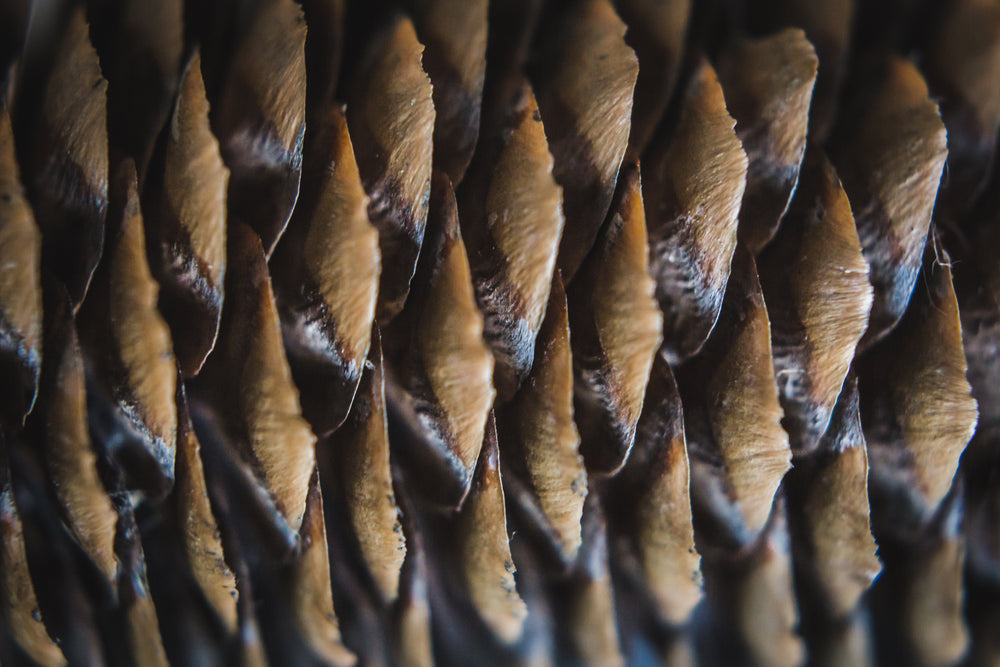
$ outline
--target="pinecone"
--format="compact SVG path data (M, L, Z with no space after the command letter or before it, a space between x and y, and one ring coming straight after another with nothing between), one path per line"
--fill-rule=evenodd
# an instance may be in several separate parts
M1000 662L1000 181L993 162L1000 122L1000 3L994 0L860 2L809 0L0 0L0 661L5 665L693 665L986 665Z

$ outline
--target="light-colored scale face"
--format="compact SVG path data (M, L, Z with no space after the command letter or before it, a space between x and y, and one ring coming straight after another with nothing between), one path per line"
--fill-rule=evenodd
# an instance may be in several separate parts
M63 42L59 47L43 100L42 115L55 133L65 152L60 158L79 168L89 192L106 199L108 189L108 153L106 104L107 82L103 79L97 54L90 42L84 11L80 9L71 17Z
M16 160L13 131L7 109L0 109L0 315L15 335L21 338L26 349L40 353L42 340L41 249L41 235L36 225L30 205L25 197Z
M545 320L539 335L535 364L515 403L514 413L519 425L528 477L539 504L555 534L561 554L566 562L574 561L581 544L581 518L587 491L587 479L582 458L578 451L580 439L573 418L573 372L566 301L560 280L557 276L550 297Z
M321 187L317 206L309 226L304 247L304 260L310 278L315 282L337 332L338 342L343 346L346 362L360 367L367 355L371 339L371 324L374 318L381 264L377 230L371 225L367 214L368 198L363 190L346 122L342 114L337 112L333 115L336 126L335 151Z
M301 527L303 550L293 568L291 588L292 612L299 632L312 651L326 663L335 667L346 667L356 664L356 657L343 644L332 598L330 566L322 498L318 477L314 477L307 500L306 515Z
M747 158L734 131L735 121L727 111L724 96L715 71L706 61L699 67L687 96L676 137L664 158L667 173L677 197L681 215L693 238L692 246L688 251L699 264L703 273L714 289L724 289L736 240L738 215L746 184Z
M452 220L444 232L446 237L441 249L440 262L431 280L424 310L419 319L417 335L417 347L434 396L441 406L452 442L453 452L470 476L478 458L487 417L495 396L492 380L494 362L492 354L483 341L483 319L474 298L469 265L456 220ZM451 200L450 209L454 211L453 195L448 194Z
M162 448L169 458L169 473L172 478L177 422L175 398L177 378L177 369L170 332L157 307L160 287L153 278L147 262L144 227L133 170L126 177L124 217L110 264L109 306L110 328L118 354L127 374L125 393L132 399L124 402L122 409L141 422L153 438L156 449Z
M306 24L300 7L291 0L268 0L257 13L234 58L234 74L237 80L250 89L263 117L273 126L274 137L284 151L291 151L301 134L305 121L305 92L306 74L303 48L306 36ZM222 104L242 106L246 101L229 99Z
M638 69L637 57L624 40L625 28L609 0L586 0L566 23L559 63L549 84L538 92L543 115L562 112L569 114L558 125L548 118L549 140L556 160L555 169L557 179L564 187L569 226L574 233L564 235L560 250L559 265L566 280L570 281L586 257L610 204L615 182L626 150L631 126L633 95ZM574 171L581 162L590 166L586 173ZM556 126L566 128L557 134L553 133Z
M380 345L374 344L370 358L371 368L366 368L348 420L335 437L338 445L344 449L344 463L345 495L354 531L367 567L384 601L394 601L398 597L400 573L406 554L406 543L395 498L391 469L381 350Z
M366 83L368 96L363 102L366 121L381 154L378 158L383 161L384 177L398 186L401 191L401 212L406 209L414 216L416 225L422 230L426 220L428 195L430 187L435 112L432 100L432 86L421 64L424 47L418 40L413 24L408 18L399 18L386 38L384 50L375 60Z
M513 290L524 302L523 317L532 333L537 332L545 312L559 242L563 231L562 191L552 176L553 159L549 151L542 119L533 95L529 92L523 109L495 165L486 199L486 223L493 239L504 258L506 275Z
M458 538L465 587L472 602L487 625L502 642L513 644L521 636L527 609L516 588L514 574L515 570L509 546L504 495L500 473L495 426L491 418L476 475L459 519Z
M928 514L934 512L951 488L961 455L976 429L978 408L966 378L967 365L963 347L957 300L952 283L952 271L946 262L933 267L928 305L918 311L922 316L907 329L908 337L902 343L902 354L895 366L895 377L891 378L893 406L901 429L904 446L912 456L918 489L925 501Z
M793 269L792 289L796 292L800 315L812 353L806 371L809 375L813 400L832 412L853 358L856 345L865 330L872 301L872 289L868 280L868 265L863 256L847 197L831 169L825 169L827 176L821 194L822 217L817 214L817 224L805 233L798 263Z
M778 401L771 353L770 328L753 261L747 254L741 262L741 274L731 276L738 288L731 284L729 294L734 303L725 307L740 308L739 317L731 319L738 327L707 384L707 402L711 432L724 464L726 479L750 535L757 535L768 521L775 493L784 475L791 466L791 454L787 435L780 425L783 412Z
M239 247L239 260L248 264L243 270L246 289L253 291L247 297L247 321L239 323L240 331L229 331L230 336L247 336L244 358L236 360L239 384L238 407L258 470L292 531L298 531L304 516L310 478L315 467L315 437L301 414L298 391L293 383L282 341L277 311L260 241L246 226L230 230L230 234L240 234L236 244L230 242L230 248Z
M42 620L38 615L38 602L29 570L22 523L14 502L14 490L7 481L0 492L0 562L3 566L0 570L0 593L4 604L0 614L11 636L32 660L45 667L62 667L67 661L59 647L48 635Z
M634 428L639 418L652 361L661 341L662 315L653 296L655 285L648 272L648 248L640 180L637 174L630 182L619 209L615 212L603 252L603 261L598 270L592 302L595 322L602 349L607 358L608 370L614 386L609 390L617 399L615 419Z
M75 537L109 583L113 583L117 576L118 562L114 552L114 541L118 517L99 477L97 456L93 449L88 428L84 364L73 322L66 322L67 332L63 350L48 348L46 357L55 369L51 387L46 387L45 426L45 454L46 468L53 481L57 496Z
M202 76L200 55L196 53L189 62L182 79L167 138L164 183L168 205L177 215L179 223L189 236L191 248L205 270L207 279L212 289L223 292L226 261L226 194L230 172L222 162L218 143L209 126L209 106Z
M205 475L200 453L200 444L187 415L182 413L178 433L176 495L188 566L209 603L229 633L235 633L238 628L238 603L239 593L234 575L225 559L218 524L211 507Z

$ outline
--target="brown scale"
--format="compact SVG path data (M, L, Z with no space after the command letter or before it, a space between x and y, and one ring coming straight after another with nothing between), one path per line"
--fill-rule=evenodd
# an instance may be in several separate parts
M151 169L143 197L143 206L147 221L147 238L150 266L161 287L159 307L171 328L179 367L186 378L197 374L216 341L224 296L228 171L222 161L218 143L209 126L209 107L202 75L200 54L196 50L181 74L178 95Z
M421 473L414 483L435 502L458 507L469 490L483 438L484 429L495 395L492 383L494 359L483 339L483 318L475 303L470 269L459 227L454 196L446 175L436 173L431 198L428 234L414 283L420 286L412 295L406 308L385 334L386 361L391 372L386 375L386 392L391 411L407 434L398 450L407 466Z
M118 614L123 626L120 630L124 633L123 643L128 651L132 663L138 667L165 667L169 665L160 633L156 608L150 593L146 575L144 554L131 502L119 496L116 501L118 516L115 550L121 566L118 572Z
M785 220L773 241L759 257L760 278L771 326L775 372L784 415L782 421L795 454L809 453L817 447L826 430L854 355L856 346L867 326L872 297L868 265L863 256L849 201L833 168L818 149L807 155L796 194Z
M61 37L44 91L31 158L28 166L29 192L43 239L43 264L64 282L76 309L83 300L103 250L109 178L106 96L107 83L102 76L97 54L89 41L88 28L82 8L73 12Z
M567 291L575 379L574 388L575 418L581 434L580 450L591 472L614 475L624 464L632 446L653 359L661 341L662 316L653 297L654 285L648 274L648 256L646 224L638 165L630 165L625 169L611 213L594 250L583 265L579 278Z
M636 82L628 149L632 155L641 155L653 136L663 117L673 94L680 72L686 37L692 10L692 0L616 0L615 5L619 14L628 27L625 37L627 43L634 49L640 65Z
M753 544L766 525L779 484L791 465L791 453L786 432L780 426L782 411L778 400L771 352L770 329L753 259L741 245L737 250L721 315L712 336L699 356L678 369L678 382L685 408L685 427L691 460L692 495L697 529L712 537L711 542L733 548ZM704 518L702 526L698 525L699 512Z
M227 299L223 312L219 340L198 384L197 397L214 409L231 448L230 454L240 466L266 521L277 530L286 547L293 546L304 517L310 480L315 466L315 436L301 415L298 390L293 383L282 342L279 320L261 242L248 226L235 222L228 229Z
M33 407L36 397L42 360L42 308L41 269L42 237L23 189L15 153L13 130L7 108L0 103L0 388L1 419L8 425L20 424Z
M341 465L342 483L351 525L364 561L380 595L385 602L392 602L399 597L400 573L407 553L406 542L395 498L391 471L381 343L376 334L354 404L346 422L333 438L334 444L342 453Z
M819 618L813 621L825 629L839 625L856 611L860 600L881 570L869 521L868 482L868 457L858 409L857 382L852 379L846 383L828 429L815 453L803 458L789 475L786 486L789 503L789 518L796 572L800 573L806 589L799 592L804 610Z
M515 643L522 634L526 608L515 587L515 569L510 551L495 422L491 412L470 492L457 519L454 548L458 551L462 583L471 602L487 626L502 643Z
M616 601L609 568L606 521L598 494L592 493L588 498L583 520L583 544L578 562L567 583L556 589L558 614L565 617L560 629L566 635L563 639L566 660L581 664L605 665L619 667L625 664L614 619Z
M930 239L925 255L922 274L908 310L894 333L865 357L860 376L862 421L868 443L871 470L872 518L877 535L916 535L935 514L952 487L961 456L976 429L978 414L977 401L970 395L958 308L948 256L935 238Z
M96 0L88 4L88 14L93 20L92 35L101 59L102 72L109 82L108 95L108 117L109 139L113 163L125 156L130 156L135 160L140 184L144 184L148 166L157 137L169 118L180 75L184 45L184 0L162 0L152 3L141 0Z
M326 435L338 427L346 417L360 380L371 341L371 324L374 318L382 263L377 231L368 218L369 199L364 192L344 114L333 102L316 107L307 138L302 194L284 238L270 261L285 345L295 381L302 393L303 413L318 434Z
M505 483L509 504L525 516L527 523L534 524L547 544L554 548L559 561L565 566L575 562L581 543L581 518L587 493L587 476L579 451L580 437L573 419L573 367L566 299L558 273L553 282L545 317L540 330L532 369L523 386L510 404L502 409L498 417L499 444L503 450Z
M935 94L941 96L942 115L948 130L948 185L942 197L951 214L963 212L988 183L989 164L993 161L998 129L1000 125L1000 93L996 83L1000 74L1000 7L988 0L961 0L946 7L928 48L926 68L928 81Z
M0 579L0 593L3 599L0 614L8 632L21 649L36 663L45 667L56 667L66 665L67 660L59 646L48 633L40 612L28 564L22 523L15 503L14 492L5 461L2 469L3 483L0 489L0 563L3 567Z
M787 29L770 36L754 40L739 40L731 44L719 59L718 74L725 93L727 108L737 122L736 132L748 157L747 184L740 211L739 238L755 255L770 241L787 209L799 178L799 171L806 148L809 109L819 64L814 49L801 30Z
M563 187L566 229L560 245L558 264L567 284L571 281L595 242L610 205L628 141L632 110L632 98L638 70L638 60L623 39L626 29L609 0L579 0L551 19L551 24L541 26L547 38L540 42L532 77L551 150L555 160L554 174L557 182Z
M435 111L432 100L432 85L422 66L423 45L419 42L412 21L403 15L394 14L369 43L350 91L347 117L363 184L369 196L368 216L378 230L384 270L381 277L377 315L380 323L386 323L399 313L407 298L424 237L430 196Z
M111 454L128 472L130 483L155 495L165 493L173 482L177 417L174 399L178 377L169 328L157 308L159 286L151 274L147 260L144 221L138 197L134 163L127 159L116 171L111 199L110 222L105 257L94 278L90 295L80 314L80 332L83 345L93 363L96 379L89 391L97 392L128 436L119 439Z
M342 644L337 617L334 610L331 588L329 555L327 544L322 495L317 472L309 485L305 514L300 533L300 550L297 560L291 570L290 591L292 612L296 628L309 649L326 664L336 666L347 666L356 664L355 656Z
M681 401L671 369L661 356L654 362L634 445L628 461L619 476L613 481L609 524L614 537L612 556L663 621L676 627L685 624L702 597L700 558L695 546L691 510L689 465Z
M299 192L305 124L306 87L305 54L306 27L301 8L292 0L268 0L259 3L249 24L236 47L213 113L213 127L219 137L222 155L231 172L228 195L229 213L249 225L261 238L265 253L269 257L287 225Z
M434 147L433 151L435 167L445 172L457 188L472 157L479 132L481 109L486 63L488 2L484 0L413 0L416 29L421 41L427 47L422 61L433 86L433 101L435 109Z
M231 635L236 633L239 627L238 610L239 594L235 576L226 559L218 522L212 508L201 453L201 446L187 411L187 403L183 393L179 393L178 400L179 415L174 500L187 564L209 605L221 621L225 632Z
M489 156L476 164L459 194L461 221L479 306L485 317L485 335L496 360L494 380L501 401L508 401L524 380L531 367L535 351L535 339L545 314L559 242L564 229L562 189L553 178L553 159L549 151L545 130L530 84L522 80L521 88L510 102L501 133L480 146L480 154Z
M667 150L661 151L646 161L644 193L650 251L650 272L656 282L656 297L664 314L664 353L673 364L697 353L708 337L721 309L732 256L736 245L738 215L746 181L747 157L733 129L735 122L726 109L723 93L714 70L706 61L698 64L685 92L679 121Z
M98 453L94 448L88 423L85 366L68 296L61 287L50 283L46 291L45 326L45 365L41 380L39 410L33 414L29 427L38 427L46 471L55 491L58 507L71 533L109 585L115 589L119 563L114 551L117 516L101 479Z
M929 98L927 87L920 73L911 62L892 55L876 70L874 87L855 119L848 118L830 144L832 158L851 203L864 255L870 266L870 279L874 288L874 300L868 329L862 341L863 348L884 337L899 321L914 290L931 220L931 216L947 154L946 133L936 104Z

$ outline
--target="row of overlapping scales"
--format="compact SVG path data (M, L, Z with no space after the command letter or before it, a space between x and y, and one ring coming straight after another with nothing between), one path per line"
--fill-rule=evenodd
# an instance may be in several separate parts
M555 664L995 664L1000 657L1000 490L997 434L1000 423L1000 221L993 158L1000 113L1000 6L993 0L910 2L616 0L409 0L404 3L294 0L24 2L2 2L3 109L0 113L0 358L3 441L0 469L0 659L6 664Z

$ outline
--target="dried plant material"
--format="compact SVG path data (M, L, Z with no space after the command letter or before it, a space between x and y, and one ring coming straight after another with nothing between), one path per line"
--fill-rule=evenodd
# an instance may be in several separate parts
M909 585L900 607L901 624L916 659L912 664L929 666L955 664L967 651L969 640L968 632L963 615L963 591L962 580L965 548L963 539L957 535L947 539L916 560L908 577Z
M160 633L156 610L148 586L144 554L131 504L127 499L119 498L117 507L119 516L116 539L116 552L122 565L118 574L118 588L124 624L125 643L130 653L131 663L139 667L165 667L169 665Z
M639 170L637 165L631 165L623 173L610 218L594 251L583 266L580 279L568 289L569 317L576 379L574 394L576 417L582 440L580 448L590 471L612 474L622 467L631 448L653 359L661 340L662 317L653 298L654 285L647 272L648 252Z
M503 487L501 483L500 466L495 422L490 412L472 486L463 506L455 530L462 582L473 605L485 623L501 642L508 644L516 642L522 634L527 609L516 588L514 575L515 567L511 556L508 538Z
M106 100L107 83L102 77L98 57L90 42L83 7L73 12L57 49L52 70L46 85L40 114L31 193L37 221L43 233L43 263L65 283L75 307L82 302L103 250L105 218L108 204L108 150Z
M385 601L395 600L398 594L400 573L406 553L406 543L395 499L390 464L386 409L384 395L383 365L381 345L377 334L354 403L347 421L336 435L337 444L343 451L342 473L347 505L351 521L363 558L379 592Z
M554 173L557 181L563 188L567 230L561 241L558 262L565 281L570 282L593 245L610 206L629 135L633 96L639 61L624 39L626 28L608 0L580 0L565 9L542 49L535 79L538 100L555 163Z
M306 85L305 54L306 27L300 6L292 0L266 0L255 7L255 14L234 53L213 124L220 138L222 156L231 171L228 195L229 212L232 216L250 225L261 238L265 253L269 257L288 222L299 193L305 125Z
M461 200L462 220L478 302L485 318L485 335L496 359L495 380L501 399L509 399L527 376L535 355L535 338L545 314L559 242L563 230L562 191L552 176L553 163L536 102L529 85L525 82L509 110L504 131L497 143L495 156L488 159L490 174L481 182L471 183Z
M592 494L589 498L583 523L584 536L579 563L570 586L568 605L567 629L574 660L582 664L618 667L626 664L621 652L615 618L615 602L608 562L606 524L597 494Z
M775 239L759 258L760 277L771 325L774 362L780 400L785 413L782 424L796 453L807 453L815 449L827 428L858 343L865 331L872 302L872 288L868 281L868 266L863 256L849 201L831 165L820 153L810 153L805 160L799 186L785 222Z
M135 158L140 183L144 183L148 165L157 137L169 116L178 81L184 46L184 0L168 0L151 4L145 0L109 0L92 3L88 6L92 20L95 45L100 53L102 70L109 82L108 99L108 122L112 151Z
M795 191L806 146L809 109L819 64L813 47L801 29L786 29L766 38L737 41L728 48L721 58L718 74L725 91L727 107L737 122L736 132L748 157L746 189L740 211L739 238L756 255L774 235Z
M400 591L393 631L394 635L393 656L401 667L431 667L435 664L431 636L431 615L429 603L423 554L411 545L407 553L407 562L404 566L400 580Z
M217 347L205 368L205 390L210 392L242 459L248 463L284 522L293 533L298 532L303 520L310 480L315 466L315 437L300 412L298 391L293 383L283 346L276 307L261 242L248 226L237 223L228 228L228 267L226 279L226 299Z
M360 380L371 340L371 327L375 312L381 264L377 230L370 224L367 213L369 201L363 190L345 118L341 110L331 103L316 109L307 142L303 191L287 233L271 261L284 339L293 374L302 392L303 413L318 433L325 434L337 428L346 417Z
M810 586L817 590L825 621L845 619L856 608L862 595L870 586L881 570L869 521L868 486L868 461L858 408L857 381L850 381L845 387L827 432L818 451L808 460L801 462L789 476L788 498L796 570L805 574Z
M762 543L733 584L733 611L737 633L746 644L748 653L754 664L791 667L802 664L805 658L805 648L801 639L796 633L798 617L794 595L787 530L781 515L770 527Z
M13 132L8 111L0 101L0 400L3 421L12 426L20 424L34 405L42 360L42 312L41 267L42 238L22 187L15 153Z
M222 161L218 144L209 125L209 108L201 70L201 59L197 50L184 68L177 98L146 193L150 266L161 287L159 306L171 328L179 367L186 377L196 375L215 344L223 302L226 259L226 194L230 173Z
M809 130L810 137L819 143L826 139L835 118L845 71L855 13L856 0L821 1L809 0L779 0L776 4L778 19L782 25L798 27L804 30L807 37L815 47L817 56L822 64L817 76L810 115Z
M44 667L67 665L67 661L58 645L48 634L40 614L34 586L29 572L22 525L18 511L15 505L13 489L8 478L0 492L0 565L0 594L3 598L0 608L0 615L5 625L5 629L23 651L36 663Z
M82 313L84 341L97 361L101 382L124 424L137 434L140 447L136 454L149 463L136 464L132 467L145 470L151 464L168 485L173 480L177 418L175 401L177 370L169 328L157 309L159 287L151 274L147 261L144 223L139 203L134 163L128 159L115 174L107 258L95 275L92 295ZM116 456L132 456L117 452ZM123 441L121 447L130 446Z
M234 636L239 630L238 607L239 594L235 577L226 560L218 523L211 507L204 469L201 458L201 447L190 420L184 395L180 393L178 399L179 413L176 468L175 503L187 564L204 597L221 622L226 632Z
M327 545L322 496L317 472L310 484L304 519L301 528L301 552L297 563L293 566L291 586L292 606L296 627L310 649L327 665L341 666L354 665L356 661L355 656L343 644L336 615L334 611L331 587L329 555Z
M676 627L684 624L702 597L700 558L695 548L690 495L690 478L681 401L670 367L662 357L657 357L653 366L642 415L638 423L634 447L627 463L614 483L615 515L613 529L624 534L628 554L619 554L618 562L629 568L629 573L651 599L660 618Z
M629 147L632 153L638 155L645 149L665 113L677 80L683 54L686 34L692 9L692 0L618 0L615 4L620 15L628 27L625 40L635 50L640 66L636 82L629 141Z
M407 538L405 559L399 577L399 593L391 616L390 637L392 657L402 667L431 667L435 664L432 635L428 578L428 559L423 540L424 534L416 524L419 519L411 498L401 491L400 496L402 517L405 523L404 529Z
M917 542L897 542L880 535L880 552L886 555L886 569L873 592L872 609L876 619L883 619L880 634L893 649L893 655L887 657L920 667L934 667L958 664L969 648L970 638L965 615L965 595L963 591L964 566L966 561L966 539L961 530L962 514L959 502L949 502ZM893 614L884 614L890 608Z
M728 112L716 74L709 64L703 61L698 67L686 92L679 122L669 149L647 169L645 197L648 219L650 254L650 271L656 282L656 297L664 313L664 352L673 363L695 355L708 337L721 309L737 235L737 219L746 182L747 157L733 129L735 122Z
M400 417L423 445L420 452L406 452L408 456L421 458L429 468L424 476L428 492L446 504L458 505L466 495L478 460L485 426L495 394L492 384L493 357L483 340L483 319L475 302L469 265L458 224L455 198L446 176L437 172L431 196L431 225L422 262L417 271L417 282L422 288L411 299L411 305L400 319L398 331L406 342L400 358L394 358L397 375L387 390Z
M99 476L97 455L92 446L88 422L85 368L66 290L53 288L46 296L45 319L45 361L40 392L40 408L37 415L41 428L45 467L54 488L60 511L73 536L109 584L114 586L118 565L114 550L117 515Z
M316 108L326 104L333 99L337 84L345 38L345 28L346 0L303 0L302 5L308 28L305 45L308 109L310 113Z
M1000 119L1000 87L994 85L1000 75L1000 7L990 0L962 0L948 5L928 55L927 75L934 91L941 96L942 113L948 130L948 182L945 194L948 203L960 211L964 210L985 185L990 163L993 158Z
M787 435L780 426L782 411L778 401L771 351L769 324L752 256L740 245L735 254L725 302L713 335L698 358L678 371L678 379L685 401L685 423L692 466L692 494L694 500L726 536L738 544L747 544L755 540L763 529L771 512L773 498L784 474L790 467L791 454Z
M559 273L554 278L544 321L540 330L531 373L510 406L504 410L500 435L506 455L505 465L512 473L506 482L517 503L522 501L536 508L541 530L556 549L561 560L568 564L574 562L581 543L581 518L587 491L587 475L579 451L580 438L573 419L573 369L566 299ZM529 498L523 498L511 485L515 477L524 480Z
M424 65L433 86L433 103L436 110L433 151L435 167L445 172L456 186L461 181L475 148L478 134L486 64L488 1L484 0L416 0L415 15L416 28L421 40L426 46Z
M397 14L387 22L384 29L371 43L359 70L357 82L348 109L348 118L362 181L370 198L368 215L379 232L384 267L379 291L378 316L380 322L387 322L401 310L408 294L423 240L428 212L435 117L431 83L421 66L422 46L409 19Z
M881 338L898 323L914 290L941 176L947 155L946 133L936 105L928 96L927 86L917 69L910 62L892 57L886 64L884 75L858 123L848 135L832 145L834 159L853 209L863 252L871 267L870 276L874 289L874 301L868 329L862 341L865 347Z
M820 638L808 637L808 647L810 660L809 664L814 664L818 667L875 667L877 664L873 650L870 625L862 614L855 614L841 624L832 624L826 628L824 634Z
M591 472L613 474L624 464L632 445L653 358L660 343L662 317L653 297L654 285L647 272L646 224L638 165L630 165L623 173L610 218L593 252L582 267L581 278L568 289L575 375L574 403L582 440L580 450Z
M965 374L967 369L957 302L948 255L933 238L926 252L923 275L907 313L892 337L886 340L885 349L894 352L887 372L871 381L887 380L886 394L880 402L871 389L873 406L866 426L872 474L872 486L885 501L874 509L895 514L907 506L919 523L931 518L951 488L961 455L976 429L978 410ZM906 525L900 518L886 520L900 529Z

